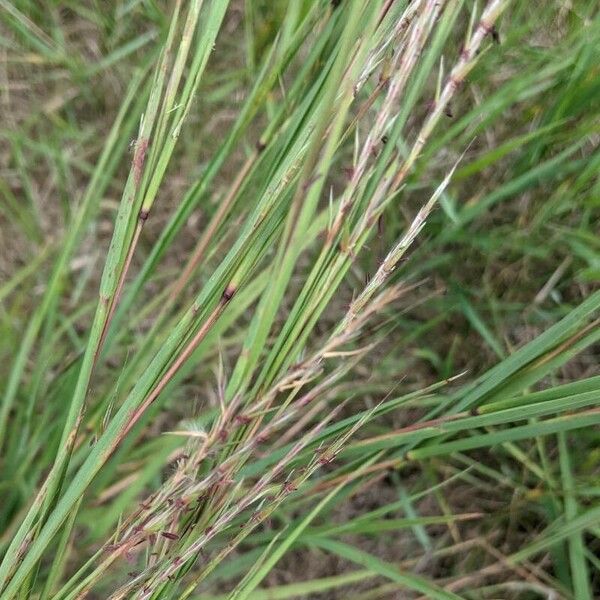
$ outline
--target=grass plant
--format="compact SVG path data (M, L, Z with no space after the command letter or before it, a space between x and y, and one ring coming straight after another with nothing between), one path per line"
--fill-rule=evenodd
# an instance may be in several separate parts
M314 0L42 2L0 0L0 29L3 146L0 152L0 357L0 599L74 600L78 598L354 598L593 598L600 592L598 474L600 298L599 190L600 18L594 2L529 4L505 0Z

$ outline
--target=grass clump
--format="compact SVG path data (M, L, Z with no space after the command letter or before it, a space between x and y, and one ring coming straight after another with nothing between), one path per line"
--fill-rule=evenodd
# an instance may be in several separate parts
M531 7L502 0L478 4L457 0L305 2L277 3L212 1L107 3L106 9L68 1L63 7L2 2L7 151L3 151L2 220L5 282L0 286L3 370L0 424L1 531L0 598L284 598L297 596L471 598L594 597L598 586L595 436L599 422L597 353L600 294L597 288L598 86L596 55L600 24L593 5ZM21 82L58 94L43 106L18 102ZM293 559L313 566L298 572Z

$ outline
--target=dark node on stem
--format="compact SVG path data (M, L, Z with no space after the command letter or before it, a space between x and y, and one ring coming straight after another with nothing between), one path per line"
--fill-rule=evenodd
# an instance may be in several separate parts
M283 485L283 491L286 493L291 493L296 492L298 488L291 482L285 482Z
M342 0L331 0L331 4L333 8L334 9L338 7L341 3Z
M449 103L445 106L444 113L445 115L450 118L453 118L453 114L451 105Z
M235 419L234 420L240 424L243 425L247 424L251 422L251 418L245 415L236 415Z
M494 42L499 45L501 43L501 39L498 31L496 27L492 25L491 31L491 35Z
M387 135L383 135L381 139L382 143L386 145L389 140L389 139Z
M146 209L141 209L139 213L139 220L143 222L144 222L148 219L149 213L150 212Z
M226 287L226 288L223 293L222 298L224 302L229 302L233 297L236 291L236 288L231 284Z
M472 416L476 416L480 413L479 412L477 407L472 407L469 411L470 415Z
M266 147L266 143L259 139L256 143L256 149L259 154L263 152L264 151Z
M260 433L256 436L255 440L257 444L260 444L266 442L268 437L266 433Z
M328 454L327 450L324 450L319 456L317 460L318 464L322 466L330 464L334 459L335 457L329 454Z
M489 24L482 19L479 24L479 26L485 33L485 35L488 35L492 33L492 29L494 29L494 25L493 24Z
M303 185L303 191L307 191L321 176L321 175L317 173L306 181Z
M450 80L450 84L454 89L458 89L462 83L462 80L458 78L454 77L451 77Z
M161 531L160 534L167 539L172 540L178 540L179 538L180 537L176 534L171 532Z

